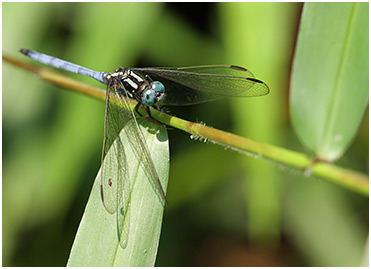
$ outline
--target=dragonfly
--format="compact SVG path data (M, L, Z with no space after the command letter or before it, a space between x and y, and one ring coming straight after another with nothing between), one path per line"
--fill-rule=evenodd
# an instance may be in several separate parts
M109 213L117 215L118 234L121 247L126 249L129 233L128 216L130 209L130 181L128 174L126 161L125 148L120 138L120 134L123 129L132 150L140 166L144 171L148 180L163 206L167 203L165 193L158 176L147 145L138 125L136 115L143 116L139 111L140 106L144 106L148 115L152 119L150 108L165 112L161 106L179 106L196 104L228 97L247 97L262 96L269 93L269 87L263 82L255 78L252 73L243 67L232 65L213 65L165 68L161 67L139 68L118 68L113 73L95 71L73 63L28 49L21 49L20 52L34 60L53 67L93 78L106 85L105 119L104 126L104 135L101 162L101 197L104 207ZM129 102L130 98L138 103L133 110ZM112 146L115 154L107 154ZM117 160L105 160L105 158L114 158Z

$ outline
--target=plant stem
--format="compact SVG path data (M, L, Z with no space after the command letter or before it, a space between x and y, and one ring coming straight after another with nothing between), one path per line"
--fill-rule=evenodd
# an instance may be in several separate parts
M366 196L369 196L369 184L367 175L357 172L339 167L333 164L314 160L307 155L297 152L272 145L259 142L206 126L205 125L191 122L151 109L151 113L154 118L167 125L184 131L190 133L193 138L212 142L233 150L258 158L263 158L291 168L298 169L302 172L304 176L317 176L342 186L348 189ZM41 78L45 80L64 87L70 90L76 91L98 99L105 100L106 91L93 87L57 73L45 68L39 68L7 56L3 54L3 60L13 64L36 74ZM131 103L133 109L136 104L133 100ZM144 115L146 111L142 108Z

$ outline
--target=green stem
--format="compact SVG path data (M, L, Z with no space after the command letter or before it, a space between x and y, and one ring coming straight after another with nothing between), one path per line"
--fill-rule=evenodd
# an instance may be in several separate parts
M193 138L212 142L233 150L260 158L264 158L285 166L301 170L304 176L313 175L331 181L348 189L366 196L369 194L369 184L367 175L357 172L339 167L333 164L322 162L318 160L313 161L313 159L305 154L282 148L276 146L255 141L245 138L200 124L187 121L152 109L151 113L153 117L169 126L182 130L191 134ZM30 71L36 74L45 80L72 90L100 99L105 100L105 95L106 91L95 88L44 68L39 68L14 59L3 54L3 60ZM135 102L131 102L133 107L137 104Z

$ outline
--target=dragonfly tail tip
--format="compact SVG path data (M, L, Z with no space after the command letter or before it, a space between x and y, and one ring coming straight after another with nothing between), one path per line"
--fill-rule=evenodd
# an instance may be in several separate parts
M28 56L30 51L29 49L25 49L21 48L20 51L21 53Z

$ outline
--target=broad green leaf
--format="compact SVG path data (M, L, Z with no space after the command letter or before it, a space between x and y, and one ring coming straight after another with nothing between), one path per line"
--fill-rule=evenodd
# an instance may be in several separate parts
M68 266L154 266L159 241L162 218L164 208L161 203L152 186L145 177L145 173L139 166L123 131L120 135L124 145L127 163L130 176L134 183L132 190L129 215L128 243L124 250L120 245L117 228L116 214L111 214L107 212L102 203L100 192L100 179L99 172L97 176L71 251ZM169 154L167 133L165 127L151 124L139 118L140 127L144 136L164 190L166 190L167 184L169 165ZM114 154L111 149L105 158L109 160L115 158L107 158L108 154Z
M291 115L294 128L302 142L308 147L321 159L332 161L340 157L349 146L357 131L368 103L368 77L369 73L368 62L368 32L368 3L309 3L304 6L293 66L290 94Z

